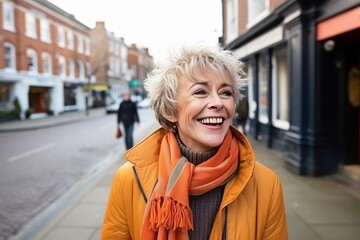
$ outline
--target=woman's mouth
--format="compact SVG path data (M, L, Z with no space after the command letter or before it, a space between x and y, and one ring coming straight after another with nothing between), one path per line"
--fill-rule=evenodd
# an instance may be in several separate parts
M221 125L223 123L224 119L220 117L210 117L208 118L204 118L197 120L201 123L205 125Z

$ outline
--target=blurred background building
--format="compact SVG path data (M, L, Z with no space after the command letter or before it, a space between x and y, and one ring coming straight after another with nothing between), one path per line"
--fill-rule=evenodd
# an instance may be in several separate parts
M285 153L285 160L288 168L302 175L322 176L343 171L359 172L360 160L360 110L359 106L360 56L360 0L344 0L340 1L328 0L311 1L301 0L222 0L223 10L223 35L220 39L221 45L226 49L232 50L246 65L249 83L245 93L249 97L250 107L250 117L249 126L250 134L270 148L277 149ZM354 179L360 182L359 174Z
M95 28L91 29L77 20L75 16L68 13L46 0L0 0L0 7L0 42L1 46L0 51L0 70L0 120L6 120L10 118L37 118L60 114L69 111L81 111L96 107L103 107L126 91L131 90L130 82L135 78L141 86L146 75L143 71L152 69L154 61L147 50L137 46L138 62L133 62L129 65L128 46L124 43L124 38L116 36L110 31L106 29L104 22L97 22ZM140 69L138 72L134 72L133 68Z

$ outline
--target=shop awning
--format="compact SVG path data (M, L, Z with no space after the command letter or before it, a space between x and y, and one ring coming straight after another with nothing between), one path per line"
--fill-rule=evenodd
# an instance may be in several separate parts
M91 84L90 87L91 90L100 91L107 91L109 87L108 86L107 84ZM84 85L84 90L88 91L87 90L89 89L89 85Z

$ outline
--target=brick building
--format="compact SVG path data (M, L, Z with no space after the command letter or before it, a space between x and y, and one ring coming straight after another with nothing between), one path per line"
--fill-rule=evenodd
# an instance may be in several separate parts
M89 28L80 22L74 17L49 2L40 0L17 1L1 0L0 5L2 15L0 19L1 33L1 41L0 56L4 56L0 61L0 83L1 93L0 107L11 109L16 101L19 105L22 119L28 111L34 117L49 114L58 114L65 111L85 109L84 95L82 90L88 74L90 51L90 45Z

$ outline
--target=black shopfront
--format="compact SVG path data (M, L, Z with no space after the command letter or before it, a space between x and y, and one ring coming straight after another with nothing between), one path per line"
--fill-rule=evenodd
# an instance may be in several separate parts
M341 1L296 1L288 0L274 10L270 15L233 41L224 47L233 51L238 54L240 59L246 63L248 67L249 80L248 94L252 102L249 134L269 147L280 150L284 153L284 160L289 169L303 175L321 176L336 173L341 165L360 165L359 145L360 133L359 126L360 110L357 100L357 89L351 90L359 86L358 79L360 68L360 2L347 0Z

